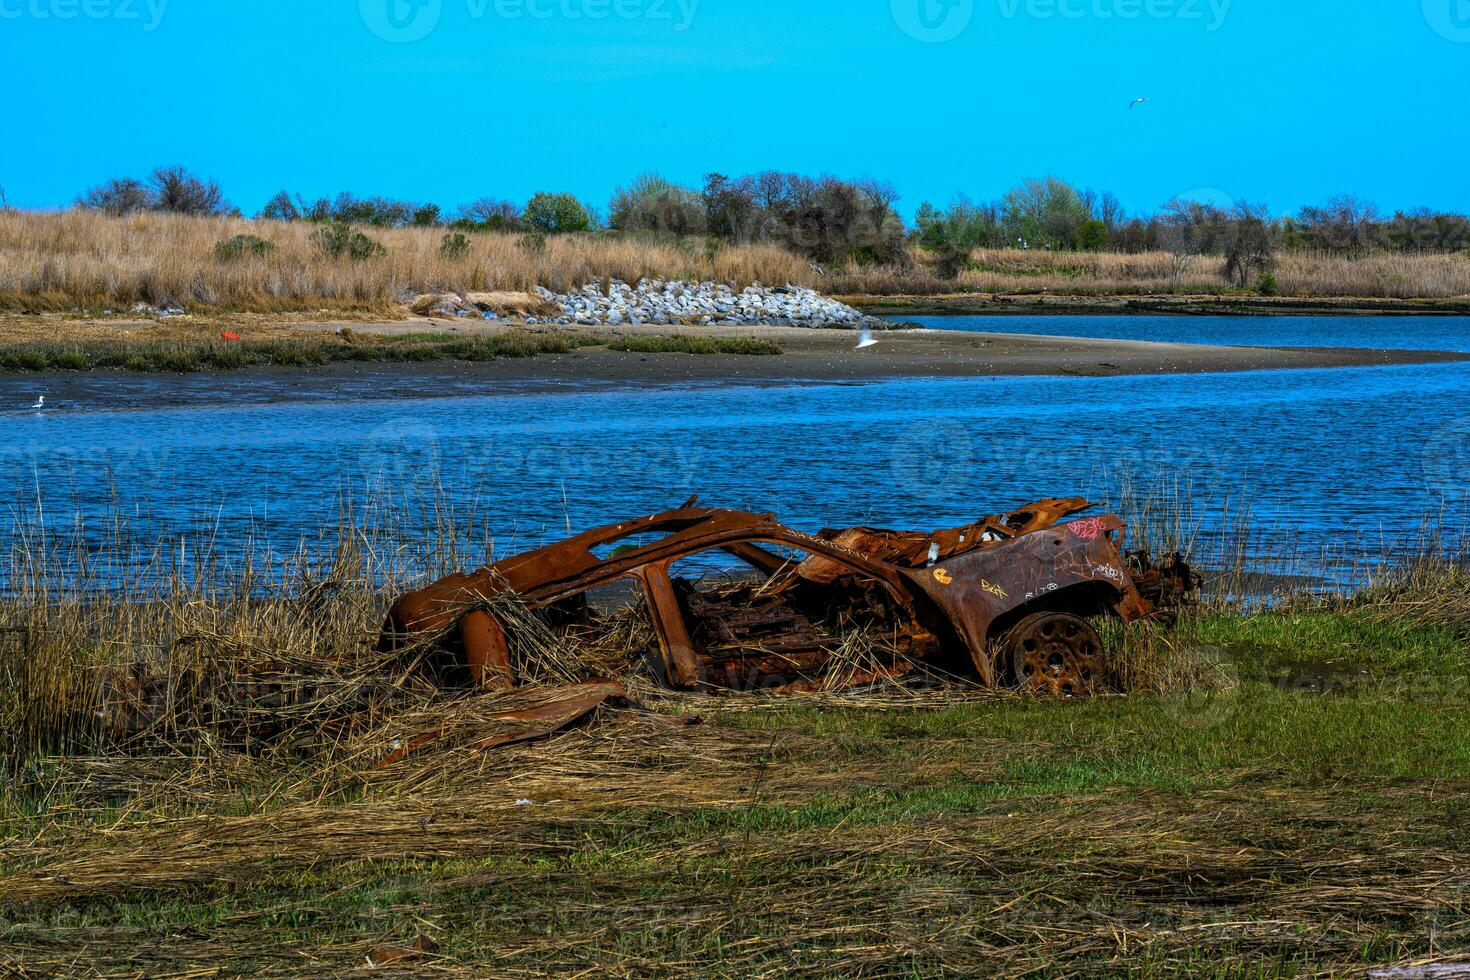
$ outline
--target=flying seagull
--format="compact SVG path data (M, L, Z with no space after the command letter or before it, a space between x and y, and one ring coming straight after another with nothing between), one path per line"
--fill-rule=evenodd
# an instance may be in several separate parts
M873 336L872 332L867 329L862 329L859 333L859 342L856 349L861 350L877 345L878 341Z
M1141 97L1132 101L1129 106L1130 110L1149 101L1149 98L1145 97Z
M44 396L39 396L36 402L30 407L34 410L43 410L45 406L44 404L45 400Z

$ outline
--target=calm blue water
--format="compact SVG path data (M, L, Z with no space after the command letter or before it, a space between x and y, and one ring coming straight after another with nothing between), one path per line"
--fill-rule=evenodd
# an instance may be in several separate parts
M1158 473L1187 480L1199 516L1218 529L1223 502L1249 498L1257 527L1281 527L1301 548L1348 547L1417 533L1424 515L1448 510L1451 531L1461 530L1470 480L1470 365L1439 365L1159 377L900 380L872 384L694 388L382 401L299 402L234 408L180 408L0 416L0 482L10 507L32 509L38 492L51 528L81 513L94 522L115 501L144 535L207 525L226 543L260 538L262 526L281 551L335 517L341 493L359 499L376 490L413 493L442 486L455 503L475 502L503 553L537 545L579 528L662 510L697 492L705 504L771 511L803 529L864 523L901 527L944 527L1046 496L1108 493L1126 473L1146 482Z
M1165 342L1258 346L1360 347L1384 349L1425 349L1470 351L1470 317L1364 316L1360 317L1148 316L945 316L904 318L933 328L1001 333L1050 334L1090 338L1129 339Z

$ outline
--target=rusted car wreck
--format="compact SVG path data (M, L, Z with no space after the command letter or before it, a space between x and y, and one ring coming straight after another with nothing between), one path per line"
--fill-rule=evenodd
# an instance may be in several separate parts
M932 534L853 528L809 535L780 524L773 516L693 506L594 530L465 575L452 576L395 602L380 640L384 651L417 649L426 668L482 689L512 688L518 680L505 625L487 608L489 597L512 594L550 621L585 624L596 618L587 593L625 579L638 585L657 641L648 659L661 681L677 689L803 690L856 685L906 673L917 664L1045 694L1087 695L1102 682L1104 649L1094 620L1112 616L1126 623L1157 618L1194 588L1190 570L1177 555L1156 567L1146 553L1123 551L1124 521L1108 515L1063 522L1097 506L1078 498L1046 501ZM710 552L740 560L747 574L706 589L675 574L674 565ZM837 650L853 634L869 637L877 653L839 672Z

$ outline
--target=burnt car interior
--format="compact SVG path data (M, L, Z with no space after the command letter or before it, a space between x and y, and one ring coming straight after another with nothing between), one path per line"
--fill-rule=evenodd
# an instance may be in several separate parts
M948 673L978 674L985 684L1011 684L1056 694L1089 694L1102 674L1102 642L1090 621L1104 614L1130 621L1158 618L1161 606L1180 601L1194 587L1188 568L1175 558L1156 565L1146 552L1122 553L1123 521L1111 516L1059 523L1094 506L1082 498L1042 501L1016 511L933 533L855 527L807 535L778 524L773 516L692 507L592 531L472 573L448 578L397 602L383 633L387 649L414 635L438 632L450 661L466 665L471 684L506 687L518 684L513 624L503 623L483 605L489 596L514 596L543 623L562 634L583 636L634 619L644 623L641 651L661 682L677 689L804 690L840 683L848 686L908 672L917 664ZM621 614L593 595L622 584Z

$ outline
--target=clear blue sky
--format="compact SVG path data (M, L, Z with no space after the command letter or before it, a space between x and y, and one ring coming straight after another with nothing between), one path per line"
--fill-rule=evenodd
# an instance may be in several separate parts
M737 174L768 168L887 178L898 187L906 215L926 198L943 204L957 192L993 199L1023 177L1050 175L1117 193L1130 210L1152 209L1176 194L1210 188L1286 212L1341 191L1354 191L1388 209L1421 205L1470 210L1470 0L328 0L0 0L0 69L10 121L0 151L0 181L15 206L65 206L86 185L176 162L219 180L230 199L250 213L282 187L316 197L343 189L454 205L485 195L523 200L537 190L569 190L601 205L614 186L650 169L695 185L708 170Z

